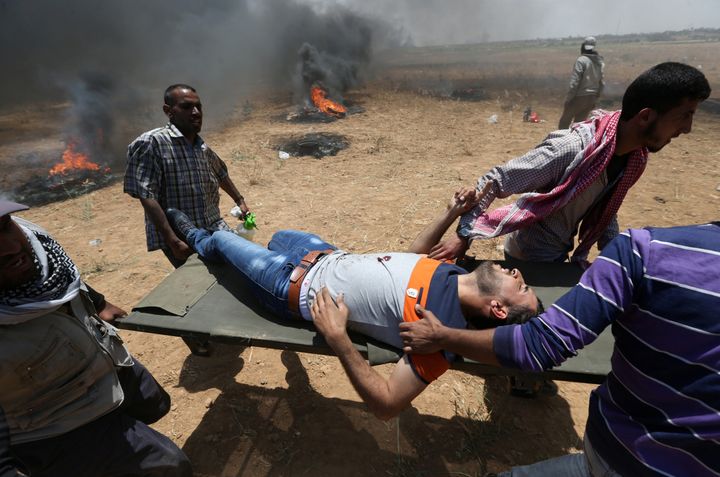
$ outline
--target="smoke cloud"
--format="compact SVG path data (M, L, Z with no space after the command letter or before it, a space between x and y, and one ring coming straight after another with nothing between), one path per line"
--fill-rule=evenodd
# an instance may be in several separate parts
M68 136L81 136L82 148L108 162L115 162L118 169L124 162L124 146L144 129L161 125L165 120L161 109L162 93L167 85L180 82L195 85L203 101L207 123L211 126L254 91L262 87L284 88L289 92L297 81L298 54L302 47L312 51L333 87L344 88L358 80L375 50L401 44L403 38L396 28L368 14L360 14L343 5L316 5L290 0L218 0L211 2L180 0L157 2L134 0L99 2L95 0L32 0L28 1L0 0L0 49L6 73L1 80L0 103L3 107L47 101L55 103L70 102L64 127Z
M193 0L156 1L38 0L0 0L0 47L5 73L0 80L0 107L30 104L70 102L63 128L68 136L81 135L84 148L106 162L115 162L117 170L124 162L124 146L144 129L164 123L160 96L167 85L180 82L196 86L205 105L206 123L210 128L258 88L285 88L300 102L310 79L319 78L331 89L339 92L360 82L376 51L412 43L417 46L519 39L612 34L710 26L720 24L720 11L713 0L666 0L664 9L656 9L655 0L587 2L564 0L363 0L216 0L210 3Z
M383 12L384 18L392 24L401 25L403 30L412 37L416 46L476 43L495 41L529 40L543 38L583 37L590 35L617 35L703 28L718 28L720 24L720 10L716 0L663 0L661 9L657 0L607 0L588 2L580 2L576 0L362 0L314 0L323 5L350 5L362 12Z

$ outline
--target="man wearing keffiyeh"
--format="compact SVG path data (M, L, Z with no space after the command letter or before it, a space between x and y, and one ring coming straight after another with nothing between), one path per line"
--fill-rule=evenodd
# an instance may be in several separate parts
M573 250L571 261L586 264L590 249L596 242L600 250L618 234L617 212L627 193L644 171L649 152L658 152L674 138L690 132L694 113L701 102L709 97L710 87L704 75L692 66L667 61L643 73L630 84L623 97L622 110L611 113L601 112L589 120L575 125L570 129L553 132L536 148L524 155L494 168L478 180L476 195L479 205L461 218L456 236L437 245L430 253L431 258L448 259L463 255L472 239L505 236L505 254L507 259L542 262L565 261ZM516 203L487 211L494 198L504 198L514 194L522 194ZM575 236L579 242L575 249Z
M125 312L85 285L76 266L63 249L48 233L36 225L11 215L28 207L0 199L0 475L52 476L57 475L90 476L106 475L191 476L192 472L188 459L169 439L147 426L169 412L170 398L145 368L130 356L109 321L122 316Z

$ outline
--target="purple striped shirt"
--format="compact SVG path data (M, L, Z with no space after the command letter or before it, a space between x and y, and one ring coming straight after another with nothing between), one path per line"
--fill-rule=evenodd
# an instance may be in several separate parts
M522 325L500 327L495 331L494 349L502 365L537 371L556 366L593 340L610 324L615 340L610 373L606 381L592 393L586 432L593 446L614 470L624 475L666 475L719 476L720 469L720 223L704 225L657 229L631 230L615 239L582 277L580 283L539 316Z

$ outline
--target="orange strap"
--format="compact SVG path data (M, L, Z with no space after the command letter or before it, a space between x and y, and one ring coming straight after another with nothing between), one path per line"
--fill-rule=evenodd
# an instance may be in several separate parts
M431 281L434 274L441 262L436 260L423 257L418 262L412 271L404 299L403 319L406 323L420 320L415 310L415 305L419 304L424 308L427 301ZM449 364L442 351L424 355L414 354L408 355L416 371L421 378L428 383L432 382L449 369Z

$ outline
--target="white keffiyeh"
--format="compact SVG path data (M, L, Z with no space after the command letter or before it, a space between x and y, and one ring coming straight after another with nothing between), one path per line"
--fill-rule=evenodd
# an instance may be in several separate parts
M24 232L33 250L33 259L39 272L38 276L34 281L23 284L13 289L0 292L0 325L10 325L24 322L54 311L77 296L79 292L81 283L80 276L78 269L59 244L44 230L35 224L16 217L11 218Z

